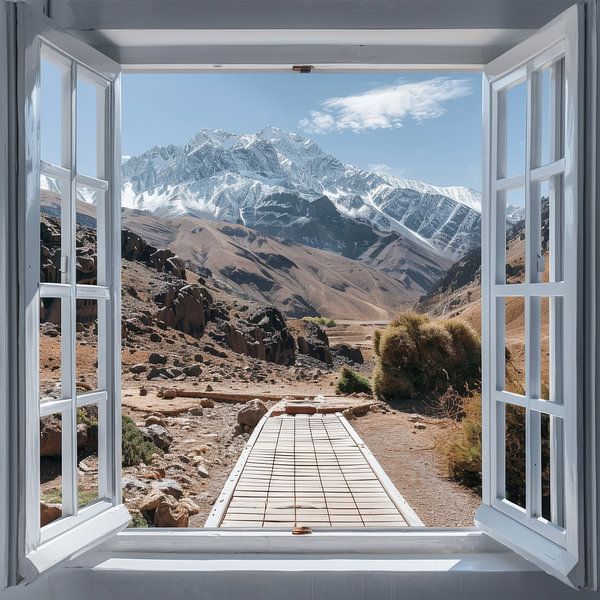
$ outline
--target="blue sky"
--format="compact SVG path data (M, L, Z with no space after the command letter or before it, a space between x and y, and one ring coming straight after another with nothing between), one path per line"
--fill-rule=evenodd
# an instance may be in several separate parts
M414 74L300 74L264 73L161 74L123 75L122 151L124 155L138 154L155 145L183 144L202 128L221 128L238 133L251 133L271 125L309 136L324 149L344 162L367 168L374 166L405 178L416 179L437 185L464 185L479 190L481 186L481 76L477 74L427 73Z
M122 155L137 155L156 145L183 144L202 128L220 128L237 133L252 133L270 125L309 136L324 149L344 162L438 185L462 185L481 190L481 76L475 73L425 73L383 74L214 73L206 74L123 74L122 97ZM60 163L60 75L57 67L47 64L42 67L42 157L51 162ZM79 91L78 114L78 171L95 175L94 95L84 86Z

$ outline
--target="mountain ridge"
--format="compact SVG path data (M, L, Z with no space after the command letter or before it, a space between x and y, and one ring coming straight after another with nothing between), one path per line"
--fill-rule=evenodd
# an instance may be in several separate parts
M157 215L168 216L192 215L207 219L222 220L255 228L254 215L277 194L293 194L300 200L312 202L326 195L340 215L364 223L384 232L395 231L447 258L455 258L480 243L480 198L478 192L459 186L442 188L344 164L308 138L273 127L267 127L254 134L236 134L222 130L202 130L183 145L156 146L140 155L129 158L123 164L123 205L128 208L147 210Z

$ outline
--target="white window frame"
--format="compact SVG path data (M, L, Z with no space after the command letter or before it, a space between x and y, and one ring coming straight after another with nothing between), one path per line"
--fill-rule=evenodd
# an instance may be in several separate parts
M121 446L120 390L120 69L117 64L80 41L55 29L50 21L20 2L16 8L18 56L17 71L18 97L23 99L18 108L19 164L27 165L27 170L21 169L17 180L19 234L18 239L19 314L18 324L24 343L19 344L18 358L19 438L20 451L18 569L20 577L30 579L126 527L131 519L121 500L120 472L113 465L120 465ZM40 417L58 413L62 415L62 495L63 517L40 528ZM40 283L40 174L61 182L61 256L67 258L59 283ZM40 155L40 70L42 57L61 63L65 68L61 91L62 116L61 165L42 161ZM40 404L39 369L40 302L42 298L61 299L61 399ZM98 500L78 510L77 485L77 408L92 405L98 406ZM96 207L97 285L81 285L76 283L76 243L75 234L77 189L81 184L96 190L100 200ZM83 394L76 393L76 304L77 300L94 300L98 307L98 390ZM77 81L81 78L93 81L97 90L97 177L79 173L77 166Z
M157 533L152 531L127 531L114 536L108 536L108 541L102 548L105 557L110 557L117 568L126 568L124 564L119 567L116 554L121 553L136 555L140 552L149 552L152 558L163 558L162 553L179 552L197 554L215 551L236 554L241 550L248 553L281 552L298 552L299 543L308 554L321 550L331 557L347 552L350 545L357 552L386 552L399 557L403 552L409 555L426 551L431 558L440 555L456 557L457 565L462 563L461 555L465 552L475 552L482 559L473 563L466 562L464 566L467 570L485 572L487 568L492 571L503 568L497 558L492 558L492 562L486 562L486 556L499 555L498 548L477 527L458 530L437 530L433 529L417 530L413 528L408 532L356 532L340 531L333 534L329 532L316 532L313 542L307 539L291 538L288 532L273 532L269 535L254 532L195 530L186 531L176 530ZM507 571L529 571L533 568L527 563L518 563L513 556L504 565ZM346 67L352 70L370 71L375 65L353 65ZM265 70L265 64L255 68L251 65L236 65L236 69ZM433 559L429 566L433 570L447 570ZM403 69L403 64L391 65L382 67L391 70ZM323 68L333 70L340 70L339 65L323 65ZM71 564L83 566L91 564L83 560ZM273 47L273 57L277 56L277 48ZM364 568L369 569L371 564L367 561ZM467 66L466 70L473 70L474 66ZM141 559L135 564L142 567ZM279 64L275 69L284 70ZM433 68L425 64L422 68ZM316 546L322 542L326 546Z

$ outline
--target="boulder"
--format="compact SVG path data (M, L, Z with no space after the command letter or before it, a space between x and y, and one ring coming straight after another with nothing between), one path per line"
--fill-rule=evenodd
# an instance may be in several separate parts
M40 456L61 456L62 450L62 438L61 421L57 416L49 416L41 417L40 422L41 427L40 432Z
M188 376L197 376L201 375L202 371L202 369L201 365L197 364L193 364L183 368L183 372Z
M160 492L168 496L171 496L178 500L183 496L183 490L181 486L178 482L173 479L166 478L161 480L153 481L151 485L152 489Z
M332 364L332 358L328 337L324 330L319 325L305 320L300 327L301 331L297 338L298 353L310 356L327 364Z
M201 406L204 408L214 408L214 402L212 399L206 398L202 398L200 401Z
M166 451L170 446L172 442L172 437L168 432L164 426L157 424L152 424L148 426L140 429L143 437L155 444L159 448Z
M62 504L52 504L40 502L40 526L42 527L62 517Z
M139 374L144 372L147 371L147 365L143 364L138 364L131 366L129 369L130 372L135 374Z
M147 512L155 510L159 505L167 499L166 495L162 492L158 490L154 489L143 498L139 506L139 510Z
M163 500L157 507L154 513L154 525L157 527L188 527L190 515L187 508L178 504L168 500Z
M245 318L222 323L221 327L225 334L228 346L236 353L244 354L257 359L284 365L292 365L295 361L295 346L293 337L289 332L284 318L281 312L273 306L259 308Z
M154 353L154 352L149 355L148 360L150 364L159 364L164 365L167 361L167 357L164 355L158 353Z
M348 360L356 364L364 364L364 358L360 349L360 348L348 345L349 344L339 344L331 348L332 352L335 356L343 358Z
M259 399L253 399L246 403L240 410L237 415L237 421L239 425L254 428L260 420L267 412L267 408L263 402Z
M189 284L181 286L168 283L155 297L155 301L162 306L157 313L157 319L163 322L168 326L195 337L199 337L203 334L207 322L210 317L210 311L213 301L212 297L206 288L197 284Z

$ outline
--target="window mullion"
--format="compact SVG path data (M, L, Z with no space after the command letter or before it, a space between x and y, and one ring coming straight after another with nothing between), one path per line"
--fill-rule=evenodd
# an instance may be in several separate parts
M529 517L535 516L541 512L541 426L540 413L531 409L531 398L536 395L539 384L538 358L536 349L539 345L539 298L532 298L530 286L537 278L537 241L539 234L535 226L537 220L532 186L531 171L536 166L539 155L538 130L540 108L537 90L536 75L528 64L526 84L526 152L525 175L526 250L525 271L525 384L526 410L526 506L526 512Z
M76 64L72 61L70 75L70 111L68 120L70 131L70 141L69 154L71 176L68 194L68 225L66 231L68 254L68 281L71 287L68 305L68 327L63 337L65 344L64 360L67 366L65 389L69 389L71 404L63 419L63 432L66 428L66 446L63 452L63 470L67 472L63 477L63 515L77 515L77 452L76 359L76 219L76 174L77 170L76 157L76 132L77 80Z

